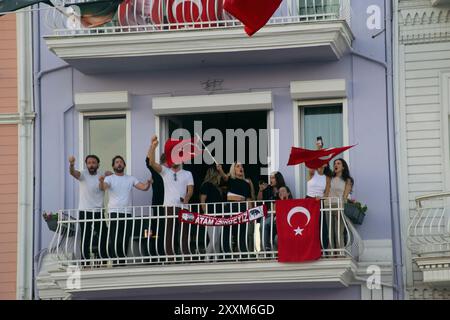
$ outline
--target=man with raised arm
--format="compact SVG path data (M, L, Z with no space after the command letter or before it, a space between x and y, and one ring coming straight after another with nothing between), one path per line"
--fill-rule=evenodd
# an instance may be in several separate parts
M126 164L124 158L118 155L113 158L112 163L114 174L106 177L102 176L99 179L99 188L104 191L108 190L109 193L108 208L111 221L110 225L109 244L110 248L109 253L110 257L115 258L125 258L127 253L132 231L133 222L131 197L133 188L143 191L148 191L153 181L150 179L143 183L133 176L125 174ZM124 263L126 259L121 259L119 263Z

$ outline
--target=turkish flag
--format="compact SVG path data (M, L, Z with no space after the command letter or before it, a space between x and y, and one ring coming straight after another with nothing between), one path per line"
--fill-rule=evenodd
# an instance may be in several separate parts
M164 0L125 0L118 6L118 21L120 26L126 26L143 25L147 24L146 17L150 20L152 24L159 25L163 23L164 11Z
M300 164L305 163L306 167L312 169L316 169L328 163L331 159L335 157L339 154L353 147L354 146L348 146L336 148L332 148L315 150L311 150L300 148L291 147L290 157L288 162L288 166Z
M312 199L297 199L293 200L277 200L275 205L276 211L276 222L278 238L278 262L299 262L316 260L321 257L320 230L320 200Z
M203 22L215 21L222 20L223 0L168 0L168 19L169 23L180 23ZM199 24L194 27L213 26L206 24ZM171 26L171 27L175 28L178 26Z
M198 146L198 142L196 138L182 140L174 139L168 139L165 144L164 149L167 161L167 165L170 167L174 164L180 164L184 162L188 161L202 153L202 149Z
M251 36L264 26L272 16L280 5L283 0L225 0L224 5L224 9L228 12L233 16L242 22L245 26L245 32L250 36Z

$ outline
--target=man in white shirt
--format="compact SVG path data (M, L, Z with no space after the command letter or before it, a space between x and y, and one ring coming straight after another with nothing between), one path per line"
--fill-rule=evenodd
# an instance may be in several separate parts
M112 161L114 174L107 177L100 176L99 181L99 188L104 191L109 190L109 195L108 208L111 221L109 239L110 248L109 255L113 258L125 258L127 253L133 225L133 218L131 209L132 203L131 199L133 187L142 191L148 191L152 183L151 178L144 183L140 182L134 177L124 173L126 165L124 159L120 156L115 156ZM125 263L124 259L119 262Z
M75 156L69 157L70 173L75 179L79 181L79 201L78 205L80 225L81 253L83 259L91 259L93 254L101 258L107 258L106 248L107 244L106 235L107 237L107 226L105 221L96 220L102 218L102 211L104 199L104 192L99 188L98 181L99 177L103 175L112 175L109 171L105 173L98 171L100 160L96 155L88 155L85 159L85 163L86 169L81 171L75 170Z
M165 235L166 251L167 255L179 254L179 245L180 241L179 237L180 227L182 231L181 240L183 254L190 254L188 239L189 226L184 226L182 229L180 223L177 218L180 208L189 203L194 191L194 180L191 172L182 169L181 164L173 164L170 168L166 166L162 166L155 161L155 151L159 143L157 137L153 136L148 153L149 163L155 171L159 173L163 179L164 187L164 206L167 206L166 215L172 217L166 218L167 224L167 234ZM173 225L175 222L175 236L173 233Z

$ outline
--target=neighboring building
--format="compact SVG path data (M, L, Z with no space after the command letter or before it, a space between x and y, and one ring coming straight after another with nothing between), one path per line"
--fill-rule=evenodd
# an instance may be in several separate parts
M25 57L24 54L30 54L31 46L26 36L31 34L30 30L26 30L27 25L23 16L12 14L0 17L0 153L1 157L0 174L0 299L28 299L32 297L32 260L33 256L32 227L33 212L32 199L33 186L32 181L32 136L31 125L33 117L28 111L31 106L31 96L30 92L32 76L29 62L31 56Z
M450 299L450 225L448 205L450 185L449 135L450 95L450 0L401 0L395 2L395 82L397 123L398 127L397 144L398 173L401 215L404 238L403 246L405 261L404 271L407 299Z
M27 56L26 65L33 60L34 90L34 106L26 104L29 116L36 109L36 126L33 138L35 153L23 158L35 163L29 178L34 175L34 201L24 201L34 215L33 240L26 239L27 248L34 242L34 269L35 299L67 298L78 299L111 297L219 299L401 299L403 295L399 225L396 204L396 175L392 83L391 0L329 0L303 1L285 0L269 24L251 38L247 37L242 27L225 15L209 25L183 23L176 25L170 15L165 17L166 25L114 26L85 29L69 29L66 18L42 5L41 12L33 14L33 52ZM314 263L278 264L275 252L252 252L250 258L232 257L223 261L199 263L201 251L179 256L176 264L165 255L143 259L140 249L131 251L129 263L125 267L68 268L66 263L80 263L76 236L66 230L77 229L76 215L78 187L68 172L68 156L75 155L78 167L82 167L84 155L94 153L100 156L103 169L110 169L110 159L116 154L124 155L129 173L143 180L149 174L144 162L152 134L157 134L162 142L178 128L184 128L193 133L195 120L203 120L203 132L210 128L216 128L223 133L228 129L275 129L264 136L269 142L270 168L279 168L296 197L305 197L305 167L286 167L291 146L314 147L316 136L322 136L326 146L358 144L343 156L348 160L356 184L352 196L370 207L363 225L347 232L354 243L339 251L337 256L325 257ZM40 215L45 211L67 214L55 233L50 231ZM246 173L257 187L261 169L267 165L263 156L256 164L246 165ZM148 210L152 194L134 192L133 204L138 212ZM189 165L198 187L205 169L205 165ZM368 276L375 280L375 286L366 285ZM156 17L146 17L145 24ZM21 172L31 172L25 167Z

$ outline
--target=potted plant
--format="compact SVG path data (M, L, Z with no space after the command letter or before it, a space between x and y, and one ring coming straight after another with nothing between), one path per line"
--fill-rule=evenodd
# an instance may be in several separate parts
M45 220L50 231L56 232L57 231L58 223L58 213L51 213L44 212L43 215L43 219ZM68 224L66 223L62 223L61 226L61 235L65 237L68 228ZM75 229L74 225L70 224L69 223L69 227L70 229L68 234L70 238L71 237L75 234Z
M362 203L355 200L348 200L348 201L344 206L344 213L349 220L354 224L361 225L364 219L365 215L365 214L368 209L367 205L363 205Z
M44 212L43 215L44 222L45 220L50 231L56 232L57 229L58 215L57 213L51 213Z

